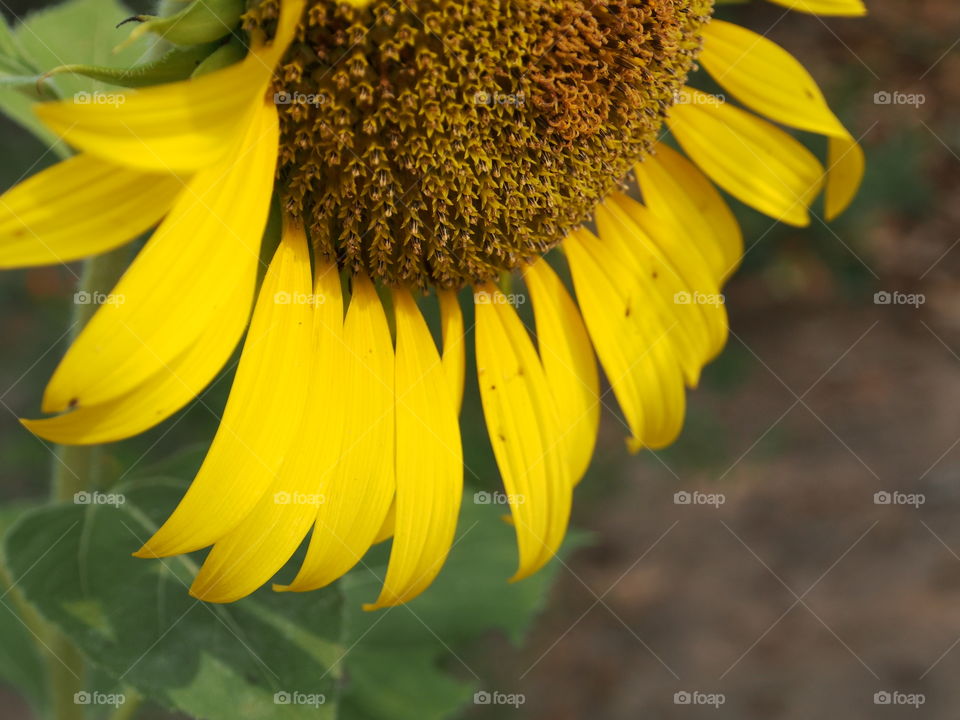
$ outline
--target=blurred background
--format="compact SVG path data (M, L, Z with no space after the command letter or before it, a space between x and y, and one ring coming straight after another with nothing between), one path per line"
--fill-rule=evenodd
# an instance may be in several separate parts
M524 695L522 707L470 706L467 718L524 717L532 720L665 718L956 717L960 697L960 422L960 83L960 5L954 0L875 0L864 20L818 19L759 2L725 8L724 15L772 38L804 62L869 156L867 180L853 208L829 227L816 217L809 230L788 229L734 203L744 227L748 253L726 293L732 333L726 351L706 371L700 388L690 394L686 432L668 451L631 457L625 452L623 427L613 411L604 414L596 459L577 493L573 521L591 537L559 570L546 608L519 652L497 634L449 661L451 669L488 689ZM19 427L17 416L36 416L44 383L65 349L63 337L75 279L64 267L0 274L2 357L0 364L0 500L46 494L51 449ZM212 438L216 419L195 406L148 434L110 448L118 467L159 459L176 447ZM2 125L0 183L5 188L53 160L35 139L7 122ZM467 462L484 487L495 488L497 476L483 432L477 392L472 388L464 409ZM923 707L876 705L877 692L922 693ZM686 707L678 693L723 694L720 706ZM25 704L0 689L2 717L29 717ZM916 306L881 304L875 293L917 294ZM37 2L6 0L0 4L8 18L38 6ZM222 408L229 377L214 385L204 402ZM885 104L882 93L915 95L913 104Z

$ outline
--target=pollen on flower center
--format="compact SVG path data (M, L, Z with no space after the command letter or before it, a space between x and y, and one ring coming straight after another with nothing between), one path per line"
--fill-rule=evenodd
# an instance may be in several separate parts
M409 0L399 4L375 3L363 9L327 0L311 0L294 43L278 69L273 91L281 117L280 192L285 208L308 228L316 250L355 272L364 271L387 285L458 287L487 280L543 254L588 217L597 202L613 189L654 143L665 114L691 68L700 47L700 29L709 16L713 0ZM278 0L253 0L244 25L271 34L278 14Z

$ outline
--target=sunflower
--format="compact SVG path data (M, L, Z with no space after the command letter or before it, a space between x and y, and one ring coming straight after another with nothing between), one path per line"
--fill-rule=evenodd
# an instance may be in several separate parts
M114 290L73 343L46 386L41 409L54 417L22 421L36 435L64 444L106 443L134 435L162 421L200 394L246 337L221 423L197 476L173 514L136 555L152 559L212 547L190 591L203 600L229 603L271 580L310 535L301 569L281 590L304 591L326 586L356 565L372 545L392 537L390 562L375 609L409 601L433 582L453 542L463 487L463 462L458 420L465 375L465 330L458 291L472 289L478 382L489 438L506 490L520 555L514 581L534 573L554 556L567 528L573 490L591 462L600 417L599 361L629 429L628 449L661 448L676 438L684 417L685 391L726 342L727 320L720 290L743 253L741 231L718 189L773 218L799 227L810 223L812 202L823 192L827 220L850 204L864 172L864 155L799 62L773 42L747 29L712 18L712 0L412 0L395 4L337 4L324 0L264 0L250 4L241 23L251 44L243 60L202 76L123 93L116 104L57 102L38 105L36 113L78 153L16 186L0 198L0 266L55 264L105 252L156 228ZM862 15L860 0L774 0L787 8L824 15ZM282 236L258 289L261 245L274 196L282 209ZM686 85L697 62L737 104ZM438 298L441 336L437 343L416 298L431 292ZM784 127L827 137L827 167ZM535 327L528 328L515 307L529 295ZM636 180L639 201L625 193L625 180ZM520 276L527 292L513 292L510 279ZM662 141L668 129L679 150Z

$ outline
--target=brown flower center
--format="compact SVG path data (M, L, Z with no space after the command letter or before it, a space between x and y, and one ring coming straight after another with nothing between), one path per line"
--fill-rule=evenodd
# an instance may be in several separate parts
M285 209L306 224L317 251L386 284L451 287L486 281L546 252L586 219L597 204L653 146L665 114L690 70L700 46L700 28L709 17L713 0L412 0L374 4L362 9L325 0L313 0L278 73L274 89L281 120L280 192ZM246 27L273 32L279 0L261 0L246 15Z

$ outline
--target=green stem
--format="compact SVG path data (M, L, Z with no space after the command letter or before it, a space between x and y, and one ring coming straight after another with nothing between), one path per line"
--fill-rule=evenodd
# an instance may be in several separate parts
M77 648L62 634L54 632L51 641L48 645L50 654L54 656L48 659L50 674L50 681L53 694L53 715L56 720L84 720L83 705L75 703L75 694L83 689L84 662Z
M48 665L54 717L58 720L83 720L83 706L75 703L74 694L84 690L84 659L74 644L62 633L50 628L47 633ZM59 446L56 452L52 483L52 501L57 502L72 502L76 492L97 487L100 482L101 448L94 446ZM93 298L111 291L128 263L129 248L124 247L85 261L77 291ZM71 331L71 339L76 337L98 308L97 302L75 303Z

